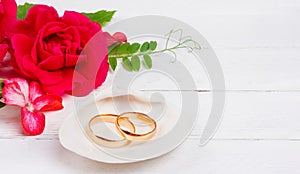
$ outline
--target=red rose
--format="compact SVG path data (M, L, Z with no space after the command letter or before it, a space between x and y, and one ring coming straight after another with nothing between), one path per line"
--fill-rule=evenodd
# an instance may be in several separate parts
M9 46L7 42L7 38L11 29L12 26L16 20L16 16L17 8L16 2L13 0L0 0L0 68L3 60L6 55L8 50L9 50Z
M101 27L98 23L89 21L91 20L78 12L66 11L62 17L59 17L57 11L52 7L44 5L34 5L28 12L28 14L24 20L18 21L14 28L14 33L11 39L11 43L14 50L13 66L22 75L31 80L39 81L42 87L45 92L60 95L66 93L78 96L86 95L105 81L109 67L107 61L107 42L102 32Z

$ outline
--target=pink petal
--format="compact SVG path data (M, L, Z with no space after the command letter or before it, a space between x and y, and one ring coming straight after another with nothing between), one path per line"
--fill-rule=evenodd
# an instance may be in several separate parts
M29 101L32 102L38 98L39 97L43 95L44 95L44 94L39 83L34 81L30 83L29 88Z
M113 34L113 36L111 35L107 32L103 32L104 37L108 40L107 41L108 46L110 46L117 42L127 42L127 38L125 34L120 32L117 32Z
M29 111L27 108L23 107L21 110L21 115L22 125L25 133L32 136L39 135L44 131L45 125L45 116L43 113L33 112Z
M62 98L60 96L48 94L49 95L44 95L37 98L32 103L33 107L35 110L36 111L44 112L45 111L53 111L63 109L62 100Z
M28 84L26 80L25 79L17 78L13 78L5 80L4 81L4 86L2 94L4 99L4 102L9 105L16 105L22 107L26 106L26 105L28 101Z
M112 37L116 39L117 41L122 42L127 42L127 38L125 34L121 32L118 32L114 33Z

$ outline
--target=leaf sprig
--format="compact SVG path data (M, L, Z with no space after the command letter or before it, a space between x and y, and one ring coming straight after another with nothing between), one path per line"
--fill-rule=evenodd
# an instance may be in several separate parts
M118 59L122 59L122 64L125 69L129 71L139 71L141 66L141 58L145 68L150 69L152 68L152 60L151 55L168 52L174 55L174 60L178 59L175 50L180 49L186 49L190 52L193 52L195 49L200 50L201 48L200 44L195 41L189 36L183 36L183 30L179 29L180 30L171 30L166 36L166 43L164 48L160 50L157 50L157 41L144 42L143 44L135 43L129 44L131 43L116 43L109 47L109 55L108 55L110 67L114 70L116 69L118 63ZM179 39L174 39L173 36L179 32ZM175 42L175 45L170 45L171 40Z
M113 71L114 70L115 70L117 66L118 61L117 60L118 58L122 59L122 64L127 71L139 71L141 67L141 61L140 57L143 57L143 61L144 67L149 69L152 68L152 60L149 54L153 53L157 47L157 42L155 41L151 41L149 42L145 42L142 44L140 44L136 42L131 44L127 42L128 43L116 43L113 45L109 47L109 63Z

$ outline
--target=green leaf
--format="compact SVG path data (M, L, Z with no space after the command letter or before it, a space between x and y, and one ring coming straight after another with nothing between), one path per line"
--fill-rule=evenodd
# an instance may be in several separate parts
M124 67L127 71L132 71L133 69L131 62L128 58L123 58L122 61L122 63Z
M143 56L144 60L144 65L147 69L151 69L152 67L152 60L150 56L149 55L145 55Z
M86 16L92 21L97 22L102 26L103 26L108 22L110 22L112 18L116 11L114 10L115 11L100 10L102 11L98 11L94 13L81 13Z
M140 69L140 58L137 56L133 56L131 59L132 66L134 71L139 71Z
M115 68L116 70L117 64L117 58L109 58L109 64L114 72Z
M149 42L144 42L142 45L140 50L141 52L145 52L149 50L149 44L150 46Z
M130 54L134 54L135 53L139 50L140 46L140 44L138 43L133 43L133 44L129 46L128 51Z
M3 81L5 80L0 78L0 89L2 89L4 85Z
M121 45L121 42L117 42L112 45L108 47L108 54L110 55L111 54L113 50L116 50L114 49Z
M0 108L4 107L6 104L2 102L0 102Z
M123 44L118 47L117 54L120 55L121 55L127 52L128 48L130 44L129 43L125 43Z
M27 14L29 9L36 4L31 4L26 2L24 5L18 5L17 14L17 19L23 19L25 18Z
M155 41L151 41L149 45L151 51L152 49L152 51L155 50L157 47L157 42Z

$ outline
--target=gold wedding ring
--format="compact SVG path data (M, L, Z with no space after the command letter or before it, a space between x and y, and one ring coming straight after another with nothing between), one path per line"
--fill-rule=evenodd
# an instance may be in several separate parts
M97 144L105 147L116 148L122 147L127 145L131 143L131 141L143 141L151 139L155 134L156 133L157 125L155 121L147 115L142 113L136 112L126 112L120 115L110 114L102 114L94 116L89 122L87 129L87 133L91 140ZM123 137L123 139L117 140L108 139L97 135L96 136L91 127L96 124L101 123L101 122L105 122L112 123L114 124L116 128L118 133ZM136 125L129 119L134 119L139 120L146 124L147 124L148 127L151 127L151 130L140 134L136 133Z
M145 114L137 112L127 112L122 114L120 114L115 123L116 127L120 133L121 134L127 139L133 141L143 141L151 139L154 135L155 135L157 126L155 121L151 118ZM152 128L151 131L145 133L139 134L135 133L135 131L127 130L126 130L121 127L122 121L124 119L128 120L129 118L136 119L142 121L147 124Z
M130 119L124 118L123 118L118 119L118 115L110 114L101 114L92 118L89 122L89 124L87 128L87 133L90 138L97 144L105 147L116 148L122 147L127 145L131 142L127 139L121 134L123 138L124 139L119 140L115 140L109 139L95 135L91 127L92 126L99 123L104 122L106 122L115 124L116 121L119 120L119 125L124 127L131 131L131 132L135 132L135 127L133 123L128 120Z

